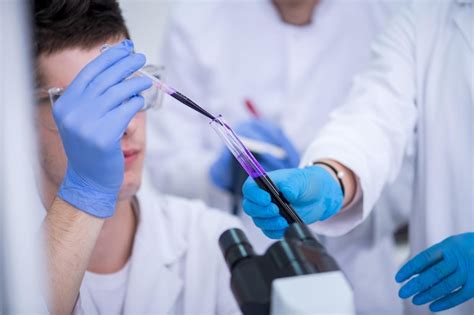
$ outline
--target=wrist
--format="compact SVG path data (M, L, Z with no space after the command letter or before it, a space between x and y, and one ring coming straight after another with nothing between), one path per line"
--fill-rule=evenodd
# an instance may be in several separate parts
M62 230L60 231L67 233L74 233L75 231L84 230L84 227L100 230L105 220L88 214L70 204L69 202L65 201L59 197L55 197L51 206L48 210L45 221L50 229Z
M112 190L100 189L89 184L79 175L73 170L68 167L66 174L57 195L60 198L74 207L86 213L98 218L106 218L111 217L114 213L118 195L118 191Z
M321 167L331 174L334 179L339 183L340 188L342 192L343 199L344 199L345 193L345 189L343 181L343 179L345 175L346 174L342 171L337 170L335 167L328 163L323 161L318 161L313 164L318 166Z
M317 165L326 169L334 178L339 184L343 193L343 209L352 202L355 196L357 187L355 176L353 172L342 164L336 161L324 159L313 162L313 165Z

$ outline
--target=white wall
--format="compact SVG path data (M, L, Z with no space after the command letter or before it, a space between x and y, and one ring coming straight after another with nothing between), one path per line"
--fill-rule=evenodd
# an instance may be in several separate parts
M160 52L164 30L170 4L174 0L119 0L128 27L135 45L136 51L143 53L147 56L147 62L152 64L161 65L160 60Z
M36 190L33 168L36 153L33 129L34 123L33 119L32 80L31 74L29 26L27 22L25 0L0 0L0 60L0 218L0 242L4 243L0 250L0 257L4 271L0 293L4 304L0 306L0 313L17 314L37 314L45 310L39 293L45 291L41 288L42 262L40 258L39 225L43 211Z

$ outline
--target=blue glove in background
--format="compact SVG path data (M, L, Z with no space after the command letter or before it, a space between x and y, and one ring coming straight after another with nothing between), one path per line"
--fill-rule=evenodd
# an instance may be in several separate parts
M53 106L53 113L68 160L66 173L58 193L59 197L77 208L92 215L103 218L112 216L115 210L116 201L124 176L124 158L120 143L122 137L130 121L143 106L144 102L143 98L136 95L151 86L151 80L142 76L124 80L145 64L145 56L133 53L133 45L131 41L127 40L109 49L85 66Z
M301 169L287 169L275 171L268 174L272 180L288 201L294 208L303 221L307 224L325 220L333 216L341 209L343 202L343 195L339 182L326 170L319 166L311 166ZM267 192L259 188L253 179L248 178L243 187L243 208L246 213L251 216L256 226L260 228L267 237L277 239L282 237L288 225L285 219L279 215L279 211L277 206L271 202L271 197Z
M239 125L235 128L235 132L240 136L266 143L272 144L281 148L287 153L285 159L279 159L269 154L259 154L255 157L266 171L288 168L297 167L300 159L298 152L289 139L287 138L282 129L275 124L267 120L259 119L253 119ZM211 167L210 172L211 179L215 185L225 190L231 190L233 181L232 175L236 173L232 171L232 162L233 156L225 146L219 157Z
M420 253L406 263L396 275L396 281L400 283L412 278L407 283L403 285L399 292L399 296L404 299L408 298L415 295L412 301L415 305L421 305L431 302L430 307L430 311L437 312L451 308L465 302L474 297L474 233L466 233L450 237Z

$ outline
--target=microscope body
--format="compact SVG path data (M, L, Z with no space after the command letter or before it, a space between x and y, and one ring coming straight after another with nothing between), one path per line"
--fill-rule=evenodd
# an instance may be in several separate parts
M327 314L354 315L352 291L347 281L334 260L314 237L305 225L296 223L288 228L285 234L285 238L272 244L262 256L256 255L250 243L243 232L238 229L231 229L222 234L219 241L220 246L231 273L231 287L234 295L244 315L281 314Z
M332 271L301 276L275 279L272 285L272 289L270 315L356 315L352 289L341 271Z

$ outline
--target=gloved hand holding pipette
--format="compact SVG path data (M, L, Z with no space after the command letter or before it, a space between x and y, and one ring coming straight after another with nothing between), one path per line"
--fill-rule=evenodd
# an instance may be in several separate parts
M110 217L114 214L117 197L124 177L124 158L120 143L122 136L131 120L144 106L144 99L137 94L151 86L151 80L145 77L136 77L124 80L145 64L145 56L133 53L133 45L131 41L126 40L121 43L109 49L86 66L65 90L63 94L55 103L53 107L54 118L57 125L68 161L66 173L58 193L59 197L79 209L92 215L102 218Z
M296 167L299 162L299 154L294 146L281 129L275 124L267 120L255 118L241 124L235 128L236 133L240 136L243 142L245 142L244 138L255 140L256 143L269 144L281 149L283 156L277 156L271 153L257 154L257 159L265 170L269 171L286 168ZM232 172L233 163L233 157L227 148L223 148L221 154L211 167L210 172L210 176L215 185L225 190L230 190L232 187L234 172Z
M336 178L328 171L320 166L311 166L301 169L287 169L275 171L268 174L283 195L293 207L304 223L309 224L319 221L327 220L338 212L342 208L343 202L343 195L341 187ZM268 237L277 239L282 237L289 224L279 215L278 207L272 201L269 194L260 188L259 186L253 179L249 178L245 183L242 189L244 198L243 203L243 208L246 213L251 216L254 222Z

